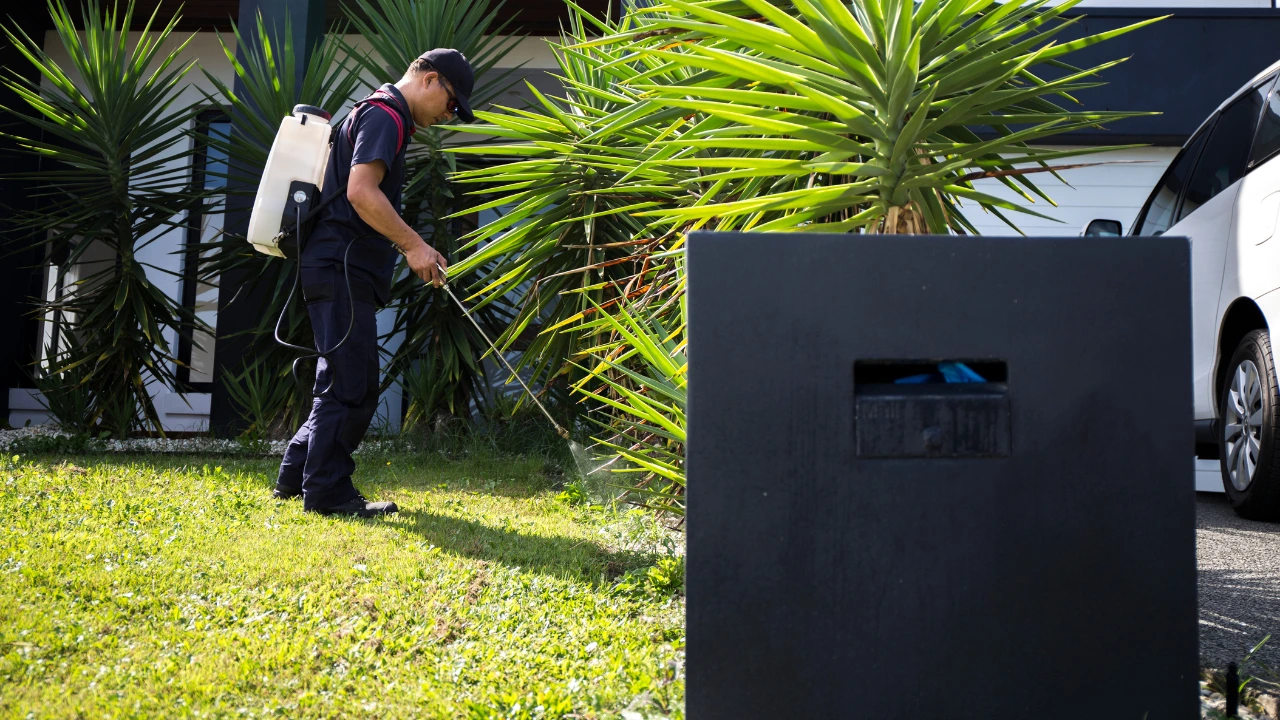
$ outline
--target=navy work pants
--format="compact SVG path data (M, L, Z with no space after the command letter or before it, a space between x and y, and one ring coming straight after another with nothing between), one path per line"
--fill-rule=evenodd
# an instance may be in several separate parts
M317 348L326 351L336 346L346 333L354 310L354 318L349 337L337 350L317 361L313 406L309 416L289 443L279 470L278 483L283 488L302 488L305 509L327 508L347 502L359 495L352 482L355 463L352 456L369 427L378 405L379 363L375 309L368 286L353 277L356 301L350 305L346 285L340 270L303 270L304 294Z

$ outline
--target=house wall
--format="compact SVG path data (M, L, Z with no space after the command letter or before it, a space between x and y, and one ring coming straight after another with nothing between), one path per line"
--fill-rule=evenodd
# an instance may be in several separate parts
M1114 145L1138 143L1178 146L1229 95L1280 58L1274 39L1280 31L1280 12L1269 5L1243 7L1217 3L1202 3L1175 8L1126 5L1075 7L1065 14L1075 22L1054 38L1060 43L1128 27L1157 18L1161 19L1113 39L1081 48L1066 59L1080 69L1121 61L1100 74L1101 85L1071 93L1081 108L1099 111L1142 111L1154 113L1111 122L1103 129L1079 129L1055 138L1059 144ZM1044 68L1044 77L1056 77L1055 68Z
M4 174L0 176L0 193L6 212L0 213L0 242L6 249L4 262L0 264L0 336L6 340L0 344L0 424L9 415L6 388L31 386L29 362L39 345L39 322L32 314L29 298L40 295L42 278L39 270L47 251L20 222L21 215L38 207L39 201L30 183L22 174L39 172L43 163L37 156L17 152L20 143L11 138L0 137L0 156L4 157ZM34 3L8 5L5 11L6 27L24 32L33 37L42 37L48 14L47 6ZM21 78L29 82L39 82L39 72L22 57L19 46L10 43L0 43L0 65L10 72L13 79ZM18 108L22 102L18 94L5 85L0 83L0 107Z

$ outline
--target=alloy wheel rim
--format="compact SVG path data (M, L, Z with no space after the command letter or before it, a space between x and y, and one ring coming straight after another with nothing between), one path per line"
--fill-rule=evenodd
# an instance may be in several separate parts
M1239 492L1246 491L1252 480L1259 460L1263 411L1263 393L1260 374L1257 365L1251 360L1244 360L1236 369L1232 379L1225 410L1224 436L1226 451L1226 465L1232 485Z

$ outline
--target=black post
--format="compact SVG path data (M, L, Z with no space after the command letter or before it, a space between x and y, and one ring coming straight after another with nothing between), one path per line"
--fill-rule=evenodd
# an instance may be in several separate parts
M1226 676L1226 717L1231 718L1238 718L1239 694L1239 682L1238 665L1233 662L1228 665Z
M244 428L244 424L229 399L223 381L229 372L236 372L242 367L251 344L248 336L230 337L257 326L261 319L261 310L267 302L266 294L274 282L261 282L256 291L241 290L250 274L246 271L238 271L219 277L219 298L211 404L210 431L220 434L233 434ZM257 42L256 19L260 12L267 27L282 34L287 13L294 33L294 46L303 53L296 61L299 87L310 55L323 35L325 26L325 0L240 0L237 23L247 44ZM228 198L224 227L227 233L243 236L247 231L253 196L232 196ZM237 133L242 119L232 113L232 133ZM247 47L237 47L237 56L243 60ZM245 91L237 78L234 91L241 93Z
M0 178L0 268L0 336L6 339L0 343L0 420L7 421L9 417L9 389L30 386L27 374L39 354L39 322L32 312L35 308L32 298L42 295L43 247L28 247L37 238L16 228L12 218L15 213L34 209L36 198L32 197L34 183L28 179ZM20 3L6 9L4 19L6 26L19 28L33 38L40 38L52 27L47 8L43 3ZM29 154L17 154L17 142L0 137L0 157L4 157L5 171L13 173L36 172L39 168L39 159ZM0 48L0 65L29 80L38 81L38 73L13 45L6 43ZM0 87L0 106L19 108L23 102L8 88ZM20 121L10 115L0 121L0 131L28 133L30 128L16 126Z

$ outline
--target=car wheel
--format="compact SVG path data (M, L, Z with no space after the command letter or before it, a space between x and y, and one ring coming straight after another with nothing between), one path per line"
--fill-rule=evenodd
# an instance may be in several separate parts
M1220 425L1220 461L1225 490L1236 513L1243 518L1270 521L1280 520L1280 463L1273 456L1280 448L1276 415L1280 401L1268 330L1255 330L1246 335L1240 342L1230 361L1219 404L1222 418Z

